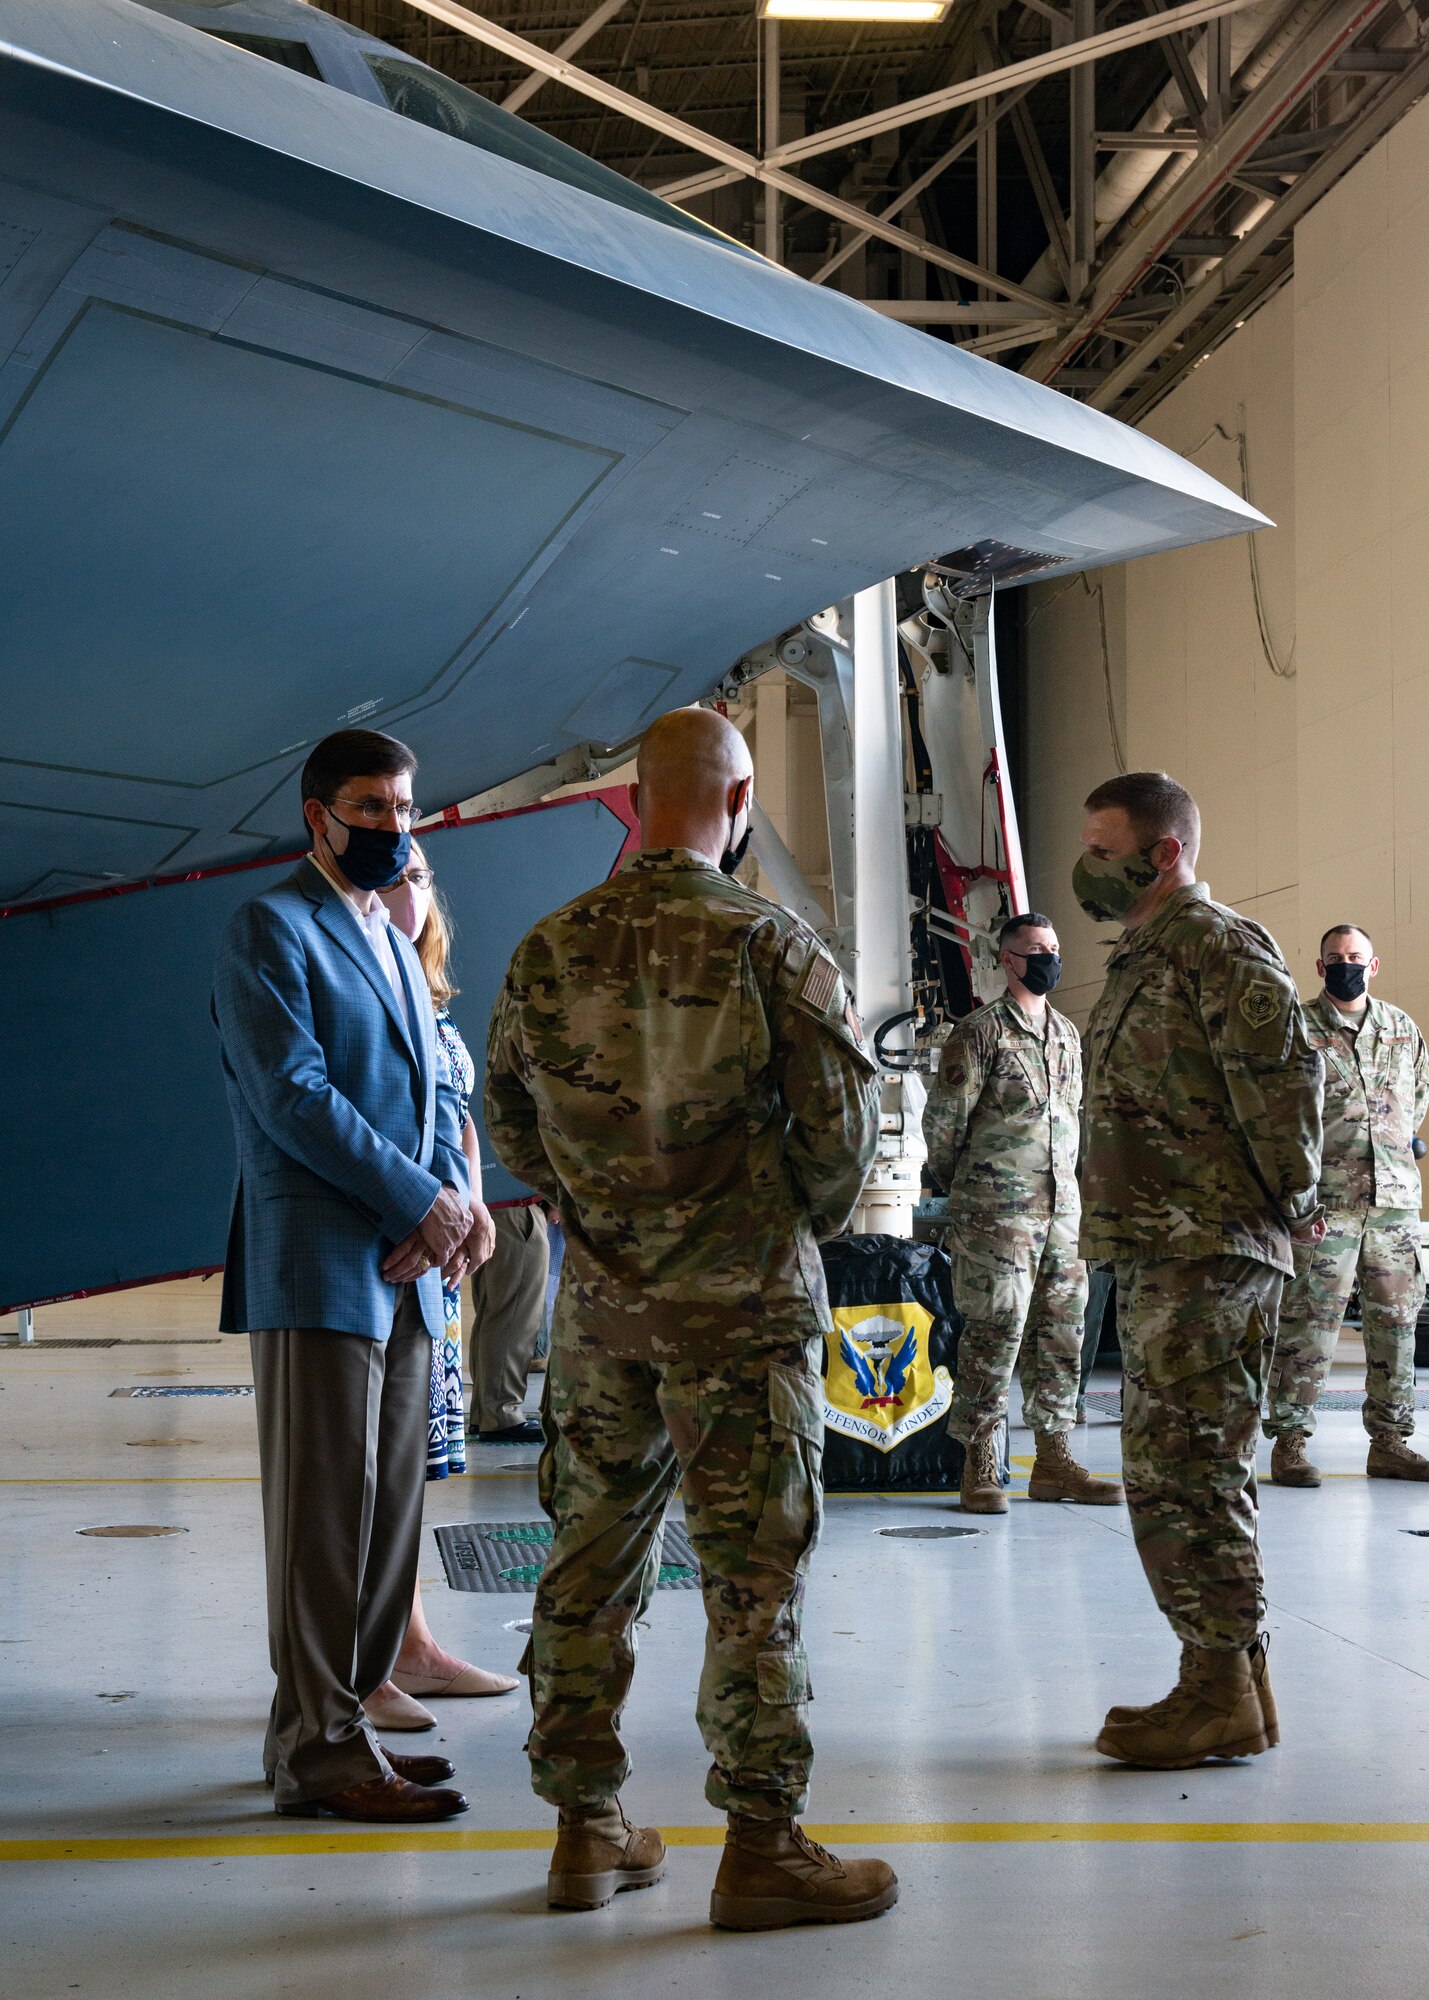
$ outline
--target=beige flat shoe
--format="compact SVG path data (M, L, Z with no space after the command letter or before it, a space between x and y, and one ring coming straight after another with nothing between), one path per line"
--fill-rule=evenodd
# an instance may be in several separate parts
M394 1669L391 1680L405 1694L428 1698L459 1697L481 1697L501 1695L514 1691L520 1684L516 1678L483 1670L471 1664L463 1664L456 1675L448 1679L438 1677L408 1674Z
M378 1731L416 1732L436 1727L436 1717L406 1692L399 1690L389 1680L362 1704L365 1714Z

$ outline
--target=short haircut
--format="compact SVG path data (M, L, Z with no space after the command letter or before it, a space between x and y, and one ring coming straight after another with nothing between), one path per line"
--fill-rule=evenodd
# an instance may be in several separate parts
M1037 927L1055 929L1051 919L1043 913L1030 911L1009 918L1001 927L998 939L999 952L1009 946L1009 941L1024 930Z
M355 777L412 775L418 768L417 759L409 747L394 737L378 731L346 728L324 738L311 750L301 775L301 794L304 805L312 798L329 808L345 783Z
M1176 837L1194 861L1199 848L1201 826L1199 810L1192 795L1165 772L1133 772L1120 775L1098 786L1084 801L1088 812L1119 808L1125 812L1137 838L1145 849L1166 836Z
M1374 955L1373 940L1364 927L1353 923L1340 923L1330 927L1321 937L1318 956L1323 962L1325 946L1330 939L1342 935L1357 934L1363 937L1370 948L1370 955Z

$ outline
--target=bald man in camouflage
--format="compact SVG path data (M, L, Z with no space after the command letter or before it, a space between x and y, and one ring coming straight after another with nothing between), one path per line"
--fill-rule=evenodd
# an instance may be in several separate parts
M847 1225L876 1147L880 1079L837 967L807 925L732 879L748 839L753 775L743 737L716 712L694 709L665 715L645 733L632 800L641 822L641 851L617 876L538 923L516 950L490 1027L485 1104L488 1134L507 1167L559 1208L568 1244L548 1371L539 1490L555 1536L537 1591L527 1660L534 1714L528 1749L536 1792L560 1810L547 1894L552 1907L592 1908L660 1879L666 1854L659 1832L627 1822L617 1796L631 1769L618 1729L635 1668L635 1627L658 1580L663 1513L678 1481L700 1566L709 1632L696 1714L712 1763L705 1794L730 1822L710 1908L713 1923L754 1930L876 1916L897 1900L897 1878L883 1861L838 1861L800 1830L812 1756L800 1600L821 1517L822 1392L819 1341L832 1328L817 1242Z

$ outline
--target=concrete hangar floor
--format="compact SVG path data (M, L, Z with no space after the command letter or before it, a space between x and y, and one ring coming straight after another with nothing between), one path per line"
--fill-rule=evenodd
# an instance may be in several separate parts
M116 1392L250 1383L246 1341L212 1335L212 1289L191 1281L40 1312L35 1349L0 1353L0 1450L7 1514L0 1626L0 1981L8 2000L242 2000L274 1994L309 2000L545 2000L574 1995L957 1994L1096 2000L1254 1993L1258 2000L1400 2000L1426 1990L1429 1827L1429 1538L1429 1492L1364 1479L1364 1437L1353 1409L1324 1415L1315 1454L1330 1475L1319 1493L1261 1488L1282 1747L1245 1764L1155 1775L1108 1766L1089 1745L1110 1702L1154 1699L1171 1683L1174 1651L1141 1579L1124 1511L1026 1504L1029 1433L1013 1430L1014 1506L967 1538L882 1539L889 1526L958 1524L949 1498L832 1498L807 1606L818 1753L810 1825L831 1845L888 1854L903 1880L899 1907L873 1924L749 1937L713 1932L705 1920L721 1828L702 1798L704 1758L691 1715L703 1627L697 1592L665 1589L655 1597L627 1725L638 1769L627 1802L673 1844L666 1880L593 1915L547 1913L543 1887L551 1818L526 1785L524 1697L441 1704L438 1731L404 1741L452 1756L473 1810L449 1827L411 1832L274 1818L260 1775L261 1726L269 1695L254 1424L246 1396L118 1396ZM449 1592L433 1537L421 1564L431 1624L445 1643L488 1667L515 1667L528 1597ZM484 1448L469 1477L428 1487L428 1524L535 1519L534 1452ZM1120 1462L1110 1379L1078 1450L1106 1473ZM109 1539L79 1532L113 1523L181 1527L173 1536ZM1358 1378L1348 1349L1332 1387L1352 1392Z

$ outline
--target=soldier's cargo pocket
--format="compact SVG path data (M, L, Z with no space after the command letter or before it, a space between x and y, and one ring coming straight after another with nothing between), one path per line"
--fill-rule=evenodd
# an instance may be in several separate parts
M765 1649L756 1656L757 1691L760 1704L778 1707L796 1706L813 1699L807 1660L803 1646L797 1645Z
M1268 1325L1260 1304L1252 1301L1244 1317L1217 1315L1184 1322L1145 1337L1141 1344L1141 1371L1146 1387L1152 1391L1217 1371L1236 1361L1249 1372L1258 1367L1258 1357L1269 1341Z
M753 1562L793 1573L803 1569L817 1540L822 1521L823 1391L821 1377L815 1370L774 1363L768 1370L768 1432L763 1451L756 1447L752 1469L756 1483L758 1513L748 1551Z

